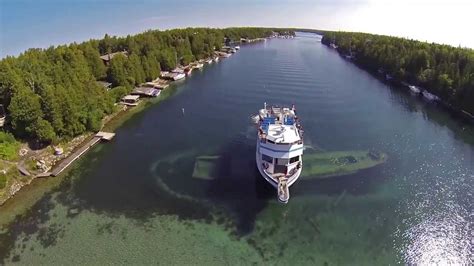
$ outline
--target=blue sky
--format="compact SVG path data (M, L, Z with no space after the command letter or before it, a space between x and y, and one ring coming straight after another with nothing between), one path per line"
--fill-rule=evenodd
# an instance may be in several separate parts
M474 47L474 38L468 29L474 22L474 1L400 0L292 0L226 0L216 1L208 0L202 1L180 0L171 1L157 0L23 0L0 0L0 57L17 54L31 47L39 47L43 48L53 45L82 41L92 38L101 38L106 33L113 35L124 35L136 33L151 29L164 29L180 27L203 26L209 27L252 26L301 27L336 30L360 31L406 37L427 41Z

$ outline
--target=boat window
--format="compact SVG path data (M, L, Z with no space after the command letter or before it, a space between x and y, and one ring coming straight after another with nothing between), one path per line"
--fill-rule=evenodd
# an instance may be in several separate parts
M294 163L298 161L299 161L299 156L295 156L295 157L290 158L290 164Z
M287 165L289 161L289 159L283 158L279 158L275 159L277 160L276 164L279 165Z
M268 163L272 163L273 165L273 158L264 154L262 154L262 160L268 162Z

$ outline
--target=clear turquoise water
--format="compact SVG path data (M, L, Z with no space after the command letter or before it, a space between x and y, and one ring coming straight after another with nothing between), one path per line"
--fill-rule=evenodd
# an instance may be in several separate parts
M44 195L33 208L0 233L0 262L26 264L204 264L209 265L261 263L268 264L365 265L398 264L473 264L474 129L441 111L437 107L396 88L391 88L322 45L313 36L301 35L293 40L274 40L245 46L235 55L194 74L178 87L173 97L136 115L122 126L111 143L100 145L78 162L68 174L61 186ZM249 118L264 102L278 104L295 103L305 129L305 143L319 150L341 150L376 149L389 154L389 160L383 165L351 175L322 180L300 181L291 187L291 199L288 205L279 205L274 191L259 175L254 163L255 129ZM223 156L222 168L215 180L203 180L192 178L195 156L216 154Z

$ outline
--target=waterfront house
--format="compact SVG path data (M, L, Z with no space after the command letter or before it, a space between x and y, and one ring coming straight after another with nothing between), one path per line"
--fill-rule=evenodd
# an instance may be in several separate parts
M134 90L130 93L133 95L143 96L150 97L158 97L160 94L161 92L162 91L153 87L147 86L141 86L134 88Z
M185 73L185 69L180 67L176 67L176 68L170 71L173 73L177 73L181 74Z
M129 106L137 106L139 103L139 97L141 96L135 95L125 95L121 100L121 104Z
M186 78L185 77L184 71L183 69L183 73L172 72L162 71L161 74L161 78L174 81L175 81Z
M162 79L158 78L150 82L146 82L145 85L145 86L152 87L156 89L162 90L167 88L169 86L168 82Z
M110 61L111 60L116 56L116 55L121 54L127 57L128 57L128 52L126 51L123 51L119 52L111 53L100 56L105 65L109 65Z

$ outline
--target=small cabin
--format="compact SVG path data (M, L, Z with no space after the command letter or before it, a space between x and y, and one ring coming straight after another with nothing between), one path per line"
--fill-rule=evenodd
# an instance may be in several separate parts
M121 100L121 104L129 106L137 106L139 104L139 100L140 96L138 95L125 95Z
M111 53L100 56L105 65L109 65L111 59L112 60L116 55L120 54L125 55L123 56L128 57L128 52L126 51L123 51L119 52Z
M97 85L98 84L103 87L106 91L109 91L111 89L112 83L107 82L103 81L97 81Z

